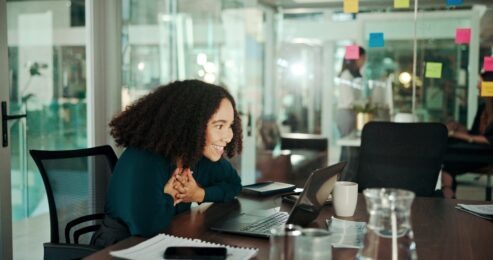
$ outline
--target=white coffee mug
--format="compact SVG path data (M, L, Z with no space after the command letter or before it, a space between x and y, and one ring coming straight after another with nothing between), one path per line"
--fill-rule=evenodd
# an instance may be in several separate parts
M358 184L354 182L339 181L334 185L333 196L333 203L336 215L342 217L349 217L353 215L355 211L357 202L358 192Z

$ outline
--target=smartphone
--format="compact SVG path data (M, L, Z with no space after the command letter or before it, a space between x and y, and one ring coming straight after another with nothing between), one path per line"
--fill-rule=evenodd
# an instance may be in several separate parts
M164 257L166 259L202 259L213 260L226 259L227 253L227 249L224 247L196 247L188 246L180 247L169 247L165 250Z

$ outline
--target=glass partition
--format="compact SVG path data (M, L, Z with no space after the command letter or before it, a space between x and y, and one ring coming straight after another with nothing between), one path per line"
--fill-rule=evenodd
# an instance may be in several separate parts
M415 16L413 0L408 8L396 8L391 3L380 3L360 2L359 11L353 14L343 13L342 3L301 3L293 5L279 3L281 16L277 23L277 49L276 64L278 71L277 87L282 101L277 110L280 125L295 122L303 127L283 127L284 132L322 133L330 138L330 161L335 162L341 160L339 140L345 136L338 128L338 104L344 100L339 88L341 68L346 52L346 47L355 44L366 49L366 63L361 69L360 102L354 111L371 110L373 120L394 120L396 115L411 114L420 122L446 122L452 119L467 125L472 123L477 103L477 93L476 86L483 55L490 55L492 41L482 36L487 34L488 23L492 18L491 5L479 0L460 5L434 4L422 0ZM470 29L471 37L467 43L456 43L456 31L461 28ZM314 82L309 88L309 94L303 90L307 83L299 80L303 74L312 75ZM382 34L382 46L372 44L371 34ZM439 75L428 75L433 65L440 65ZM306 65L307 58L316 67ZM312 128L308 122L316 122ZM303 123L297 122L300 117ZM353 133L358 135L356 128Z
M43 183L37 168L28 153L29 149L38 149L57 150L87 147L86 113L85 12L84 14L85 2L78 0L70 1L7 1L7 12L10 106L8 111L12 114L27 114L26 119L12 121L10 125L12 214L14 259L42 258L42 243L49 241L49 229L48 206ZM30 250L24 250L29 243ZM47 228L32 228L34 226Z
M245 149L240 160L233 161L241 171L250 172L249 177L244 175L243 182L253 182L255 158L255 132L252 125L262 112L262 92L264 81L264 63L265 41L264 12L256 3L213 0L178 1L174 0L160 1L135 1L123 0L123 51L123 76L122 103L123 107L160 85L164 85L172 81L195 78L226 87L236 99L239 110L243 116Z

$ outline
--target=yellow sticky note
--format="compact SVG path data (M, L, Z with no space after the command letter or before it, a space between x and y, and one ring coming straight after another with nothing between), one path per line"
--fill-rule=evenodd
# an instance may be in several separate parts
M442 63L432 62L427 62L426 64L426 68L425 77L428 78L441 78L442 70Z
M359 0L344 0L344 13L358 13L359 9Z
M410 4L410 1L408 0L394 0L394 8L409 8Z
M482 97L493 97L493 82L483 81L482 80L481 87L481 93L480 93Z

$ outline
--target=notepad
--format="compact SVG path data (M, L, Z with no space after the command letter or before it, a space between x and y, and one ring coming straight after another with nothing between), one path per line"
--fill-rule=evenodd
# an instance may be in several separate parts
M165 249L172 246L183 246L206 247L227 247L227 259L231 260L242 259L250 259L257 255L259 249L255 248L247 248L224 245L208 242L197 239L178 237L166 234L159 234L147 240L127 249L110 252L111 256L126 259L152 260L159 259L164 259L163 256Z
M493 204L479 205L461 204L457 204L456 208L463 211L470 213L479 217L484 218L489 220L493 220Z

